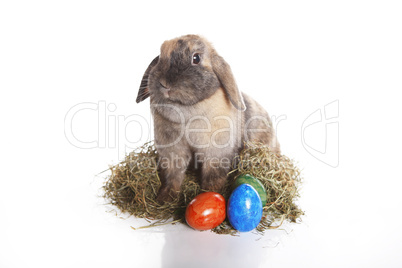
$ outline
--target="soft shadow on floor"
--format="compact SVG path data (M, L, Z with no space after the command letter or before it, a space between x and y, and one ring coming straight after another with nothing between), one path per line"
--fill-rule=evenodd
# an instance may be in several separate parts
M235 237L228 235L218 235L209 231L196 231L186 226L181 226L175 230L165 232L165 244L162 253L162 263L161 267L167 268L174 267L229 267L233 268L238 267L258 267L261 263L269 257L269 250L275 247L278 243L279 238L277 233L269 239L268 235L262 236L252 233L242 233L239 237Z

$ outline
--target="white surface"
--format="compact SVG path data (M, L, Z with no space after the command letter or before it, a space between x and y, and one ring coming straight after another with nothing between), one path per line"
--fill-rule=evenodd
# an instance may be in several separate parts
M0 5L1 171L0 202L0 267L312 267L401 267L401 194L400 153L401 149L400 100L402 66L401 7L399 1L283 1L266 4L254 1L228 3L175 1L137 3L125 1L2 1ZM307 212L302 224L287 224L284 231L268 231L264 237L249 233L236 237L221 236L208 232L196 232L183 225L178 225L135 231L129 226L142 226L144 221L131 218L124 220L110 213L99 196L103 177L95 175L123 158L124 146L144 143L148 136L138 137L138 126L127 119L129 115L140 115L149 120L148 101L137 105L135 99L142 74L149 63L158 53L162 41L187 33L201 33L214 43L218 51L231 65L240 88L258 100L273 115L287 117L277 125L280 142L285 154L297 160L305 178L300 205ZM86 102L94 105L113 104L116 108L106 111L108 120L98 129L98 113L90 110L77 113L71 128L78 139L89 142L100 138L96 148L88 149L77 148L65 137L64 120L71 107ZM307 129L313 113L331 103L340 104L326 106L326 112L333 125L317 124ZM311 149L322 151L327 148L325 155Z

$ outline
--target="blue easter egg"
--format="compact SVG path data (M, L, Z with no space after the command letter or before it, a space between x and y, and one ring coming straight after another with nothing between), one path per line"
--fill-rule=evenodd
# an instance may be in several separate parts
M251 185L247 184L240 184L232 193L228 201L227 211L227 215L230 223L235 229L241 232L247 232L252 230L257 227L261 220L262 216L262 205L261 200L258 193Z

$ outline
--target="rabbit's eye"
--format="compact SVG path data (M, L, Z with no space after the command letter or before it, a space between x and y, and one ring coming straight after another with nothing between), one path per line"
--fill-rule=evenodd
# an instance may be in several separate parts
M197 65L199 64L201 59L199 53L194 53L192 57L192 63L193 65Z

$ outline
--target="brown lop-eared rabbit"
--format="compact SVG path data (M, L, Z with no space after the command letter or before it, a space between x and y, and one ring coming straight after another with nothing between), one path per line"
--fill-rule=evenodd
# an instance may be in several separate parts
M158 164L159 173L162 184L157 197L158 202L162 203L174 199L178 194L187 169L193 168L199 172L201 188L205 190L218 191L224 186L234 158L241 151L245 141L257 141L268 145L273 151L280 152L279 145L270 119L267 112L254 100L239 91L230 67L207 40L197 35L187 35L164 42L161 47L160 54L150 64L144 74L136 101L138 103L150 97L151 109L154 122L154 135L156 147L159 155Z

